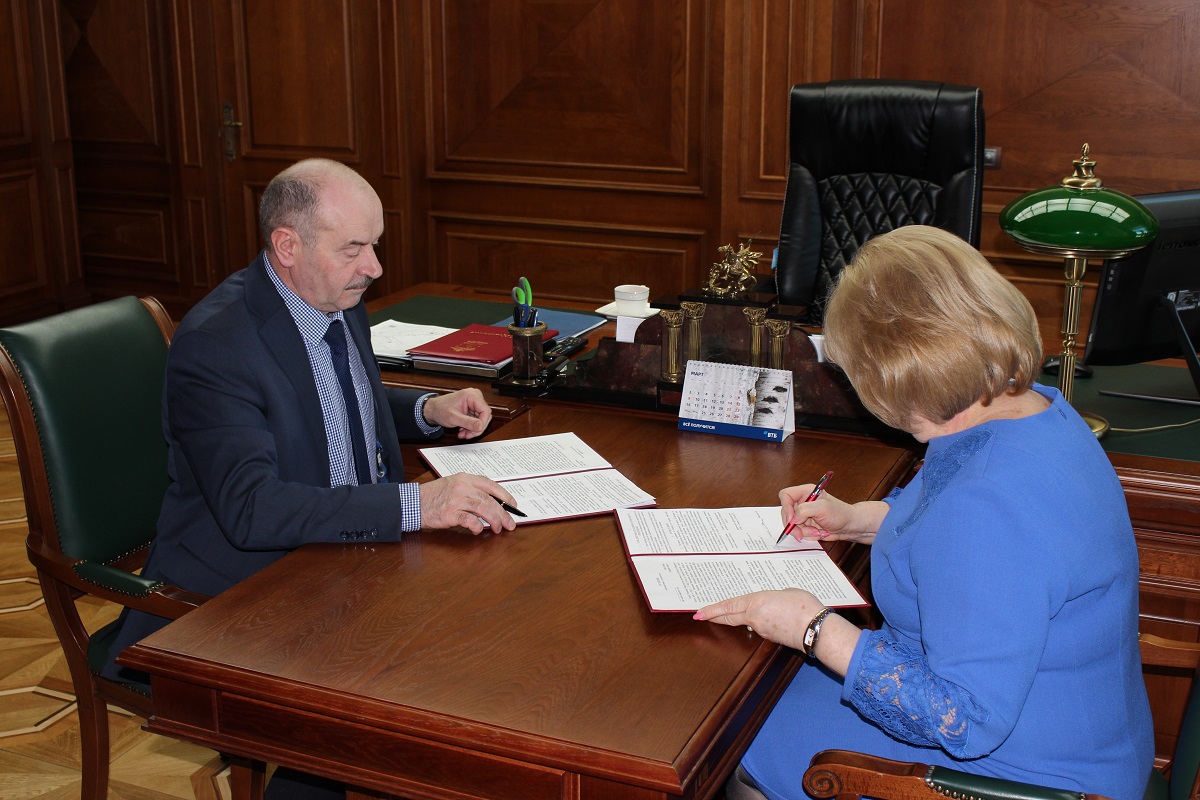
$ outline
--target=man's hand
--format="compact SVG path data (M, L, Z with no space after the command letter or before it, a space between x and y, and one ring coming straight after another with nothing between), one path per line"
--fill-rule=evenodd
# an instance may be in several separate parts
M477 437L485 431L491 419L492 413L481 392L475 388L467 388L448 394L429 398L423 408L423 415L428 423L448 428L458 428L458 439L468 439Z
M464 473L459 473L420 485L419 490L422 528L442 529L460 526L476 534L481 533L486 525L496 532L515 529L515 521L495 498L514 505L517 501L501 485L481 476Z

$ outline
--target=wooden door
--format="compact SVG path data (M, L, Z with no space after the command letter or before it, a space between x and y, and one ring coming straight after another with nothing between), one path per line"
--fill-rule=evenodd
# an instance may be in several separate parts
M386 232L380 248L386 273L371 295L400 288L402 267L388 266L388 253L398 262L403 251L406 175L404 114L395 112L406 85L393 36L404 27L399 19L412 4L382 4L337 0L310 0L300 5L291 0L229 0L214 4L217 56L224 219L229 234L226 247L227 274L248 264L263 245L257 232L257 205L264 186L282 169L301 158L324 157L344 163L358 171L376 188L384 204ZM385 102L391 111L389 123L382 121Z

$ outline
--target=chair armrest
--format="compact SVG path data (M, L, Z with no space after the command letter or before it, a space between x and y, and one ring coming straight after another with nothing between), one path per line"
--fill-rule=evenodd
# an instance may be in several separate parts
M1074 791L1052 789L1025 783L969 774L947 768L915 763L906 763L849 751L827 750L816 754L804 776L804 789L813 796L823 798L855 796L884 797L896 800L915 800L940 796L973 798L980 800L1099 800L1100 796Z
M109 565L70 558L48 547L40 535L30 534L26 540L26 550L30 561L38 571L51 579L67 585L78 592L99 597L125 606L170 619L176 619L206 601L208 596L187 591L173 585L147 579L126 570Z
M1174 667L1194 669L1200 666L1200 643L1171 639L1139 631L1138 640L1144 666Z

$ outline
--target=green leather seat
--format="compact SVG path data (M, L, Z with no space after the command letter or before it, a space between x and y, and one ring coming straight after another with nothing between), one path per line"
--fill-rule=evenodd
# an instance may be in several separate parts
M28 519L27 555L36 570L46 604L69 667L78 705L82 748L82 798L103 800L107 793L109 759L107 705L111 703L146 717L153 712L150 698L125 685L102 678L96 673L109 657L113 624L88 635L74 603L79 596L91 595L174 619L206 599L136 575L155 535L156 520L167 484L167 447L161 429L161 400L167 351L174 325L155 299L124 297L0 330L0 387L13 431Z

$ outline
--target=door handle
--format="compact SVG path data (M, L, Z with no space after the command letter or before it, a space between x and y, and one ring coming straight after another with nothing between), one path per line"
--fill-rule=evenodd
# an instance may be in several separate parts
M223 104L222 119L222 133L224 154L227 161L232 162L237 158L238 133L237 129L242 127L242 123L234 118L234 110L231 103L227 102Z

